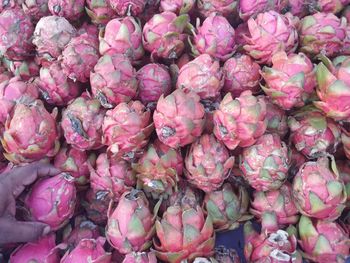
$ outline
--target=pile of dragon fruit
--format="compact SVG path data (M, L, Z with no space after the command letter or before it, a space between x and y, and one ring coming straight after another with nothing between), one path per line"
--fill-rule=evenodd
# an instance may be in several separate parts
M37 179L18 199L18 214L26 220L47 223L52 231L48 235L30 243L9 245L1 250L7 261L13 263L43 262L52 263L154 263L159 262L182 263L273 262L313 262L342 263L349 256L350 206L350 21L350 0L68 0L5 0L0 3L0 97L1 171L40 160L51 162L63 172L54 176ZM215 246L217 235L240 227L244 228L244 259L231 247Z

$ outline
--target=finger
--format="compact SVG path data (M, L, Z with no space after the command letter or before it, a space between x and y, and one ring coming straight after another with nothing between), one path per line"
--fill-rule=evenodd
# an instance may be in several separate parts
M35 241L40 237L49 233L50 229L48 225L42 223L36 222L25 222L17 221L11 218L0 218L0 245L8 243L24 242Z

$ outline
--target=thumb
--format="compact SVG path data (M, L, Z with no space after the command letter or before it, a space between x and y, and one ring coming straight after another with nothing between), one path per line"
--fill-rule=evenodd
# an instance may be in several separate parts
M31 222L17 221L12 218L8 218L2 217L0 220L0 245L10 243L24 242L35 241L40 237L49 233L50 231L50 227L44 223L36 222Z

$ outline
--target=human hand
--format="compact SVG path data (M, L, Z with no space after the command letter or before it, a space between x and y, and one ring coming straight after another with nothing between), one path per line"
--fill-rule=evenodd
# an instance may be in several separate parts
M50 227L44 223L36 222L31 222L17 221L15 217L16 209L16 199L23 191L25 187L33 183L38 177L57 175L60 171L51 165L39 162L35 162L22 167L16 167L0 175L0 245L17 242L26 242L36 240L37 238L50 232Z

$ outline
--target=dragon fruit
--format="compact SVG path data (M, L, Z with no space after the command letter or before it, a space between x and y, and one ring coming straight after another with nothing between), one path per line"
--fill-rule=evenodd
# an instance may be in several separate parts
M266 105L264 99L260 97L258 98L253 96L251 91L243 91L239 97L234 100L232 99L232 95L229 93L223 98L218 109L214 113L213 117L214 127L214 133L217 139L223 142L229 150L234 150L237 146L246 147L253 145L258 138L264 134L267 125L266 116Z
M309 259L313 261L321 263L334 262L345 262L346 257L348 257L349 253L349 238L348 234L344 228L336 222L332 222L312 219L305 216L302 216L299 222L298 227L300 237L300 241L299 243L301 247L305 252L304 256Z
M287 120L287 116L285 111L274 104L269 100L265 100L266 104L266 115L267 125L266 132L269 133L274 133L278 134L282 140L289 130Z
M40 72L40 78L36 82L43 98L46 102L53 105L64 106L74 99L80 95L82 87L81 87L80 83L75 82L67 77L62 68L59 62L56 61L46 67L45 66L41 67Z
M316 12L333 13L335 14L340 12L346 5L350 4L350 1L348 0L315 0L311 1L309 9L314 13Z
M137 73L137 79L139 83L139 90L138 97L143 104L147 106L152 106L156 104L161 95L167 96L171 93L172 89L172 82L170 74L167 67L161 64L150 63L142 67Z
M319 63L316 71L317 81L318 85L316 90L320 101L314 101L315 106L322 110L327 116L332 118L338 121L341 120L346 120L350 119L350 110L349 106L350 92L350 77L349 73L350 63L350 58L346 57L340 57L340 61L334 65L333 65L329 59L323 57L323 62Z
M32 21L36 22L41 18L45 16L49 16L50 14L48 7L48 0L34 0L36 1L30 0L24 0L24 1L22 4L22 8L26 15L27 14L32 20Z
M214 0L198 0L197 2L197 6L198 10L203 17L208 17L213 13L215 13L228 17L237 12L237 0L218 0L220 1Z
M294 145L296 149L310 159L313 159L323 155L327 152L333 154L336 150L341 138L341 132L337 123L331 119L324 116L321 111L311 106L306 106L288 117L288 124L291 131L290 139Z
M107 24L104 30L100 34L100 43L99 50L102 56L106 54L112 55L120 53L121 54L125 54L133 63L137 63L143 58L144 54L144 50L142 44L142 31L141 27L139 23L135 18L131 17L126 17L124 18L118 18L110 20Z
M22 5L22 0L7 0L0 3L0 12L2 12L6 10L15 8L20 7L21 3Z
M99 58L98 46L98 42L97 37L88 35L89 34L85 34L72 38L71 40L62 52L61 63L63 71L67 76L75 82L76 81L85 83L89 81L90 73L94 67L97 63Z
M7 70L11 72L14 76L18 76L19 77L24 81L29 81L34 77L39 76L40 67L39 66L34 60L11 61L4 58L3 59L3 63Z
M41 63L50 62L57 59L61 54L65 47L69 42L76 34L76 30L65 18L57 16L47 16L41 18L36 25L35 30L33 36L33 43L36 47L36 49L41 61Z
M129 190L136 185L136 179L135 174L132 169L129 163L123 160L114 158L109 158L106 153L101 153L98 157L96 161L96 165L95 169L90 165L90 180L91 188L96 192L108 192L109 196L115 200L119 199L121 195L125 192Z
M244 36L246 43L243 47L246 52L260 64L271 64L272 55L279 51L284 51L288 54L294 52L298 45L298 34L296 28L298 21L298 19L294 17L289 13L282 15L274 11L270 11L258 14L256 18L250 18L247 23L249 31L249 35Z
M89 166L95 163L95 154L88 154L87 152L76 149L68 145L64 145L60 150L55 157L54 162L54 166L61 170L62 172L66 172L71 174L75 179L75 183L78 185L85 185L88 183L90 174L89 170Z
M296 206L301 214L319 219L335 220L340 216L345 206L346 199L347 199L345 187L339 175L339 174L333 158L330 168L330 164L328 158L324 157L312 161L304 163L299 170L293 181L293 196Z
M193 143L187 153L185 160L185 175L190 183L200 189L206 192L211 192L219 188L223 184L224 180L228 177L230 169L234 166L234 157L229 155L229 152L226 148L223 143L217 140L214 135L204 134Z
M52 114L46 111L43 104L40 100L36 100L27 104L21 103L16 104L6 121L3 135L1 141L5 151L4 156L10 161L17 164L36 161L46 157L52 157L58 152L60 144L58 138L58 132L55 119L58 110L54 110Z
M164 196L164 193L171 194L172 192L172 188L176 189L177 183L183 172L183 159L180 151L169 147L157 139L151 144L150 144L146 152L142 156L138 162L132 165L133 168L136 172L140 184L146 193L151 193L153 197L157 197L160 195Z
M344 41L346 37L346 25L347 23L345 18L337 18L334 14L330 13L321 13L319 12L312 15L304 17L300 22L299 28L300 46L300 51L312 56L317 55L321 53L324 55L332 57L338 54L342 47Z
M108 146L107 152L113 156L124 158L128 160L136 157L141 153L143 148L147 145L150 136L153 131L154 127L152 122L151 113L140 101L132 101L131 102L118 104L114 109L107 111L104 119L102 128L103 132L103 143Z
M36 241L27 243L23 245L17 247L12 253L10 257L10 261L8 262L15 263L39 262L60 263L59 250L60 246L56 246L55 241L55 234L51 233L51 234L42 237Z
M275 190L281 187L288 175L288 171L290 166L290 160L287 145L280 138L277 134L265 134L258 139L254 145L243 149L241 158L240 167L244 177L255 190L262 191Z
M234 54L236 50L235 39L235 31L226 18L222 16L215 13L213 13L204 20L202 26L199 26L199 18L197 21L197 32L193 31L194 36L193 41L192 52L197 56L200 54L208 54L221 61L225 61L229 58Z
M347 195L347 198L346 205L348 209L350 206L350 164L349 160L338 160L336 163L339 173L340 177L344 183Z
M156 109L153 116L154 123L159 140L163 143L173 148L182 147L195 141L202 133L204 127L205 121L204 117L205 113L203 105L200 103L200 99L198 95L192 92L186 93L180 89L176 89L175 91L166 97L163 95L159 98Z
M81 96L74 100L64 109L62 113L62 117L61 126L67 143L78 149L82 150L86 150L97 149L102 147L102 130L103 118L105 114L105 110L101 106L98 100L91 98L87 93L83 93Z
M259 1L253 0L241 0L239 3L239 16L240 16L242 20L247 21L250 17L254 18L260 13L266 12L272 10L277 11L275 12L280 12L287 7L288 3L288 1L284 0L257 0Z
M221 231L232 230L239 227L239 223L245 220L251 218L247 215L247 211L249 203L249 197L248 193L245 188L236 186L229 183L225 183L220 189L207 193L206 193L203 205L208 215L212 218L214 229L217 231Z
M82 239L75 248L71 251L66 253L61 260L60 263L83 263L87 262L96 263L111 263L111 253L105 251L103 247L106 238L100 237L96 239Z
M136 17L143 12L144 9L147 1L141 0L109 0L109 3L112 8L118 15L119 16L132 16Z
M48 7L52 15L63 17L70 21L75 21L79 20L82 15L83 15L84 11L85 0L48 0Z
M292 188L290 183L286 181L279 189L265 192L263 191L255 191L253 194L253 201L251 202L251 206L250 211L254 216L260 220L263 218L265 213L269 213L273 216L275 216L278 224L281 227L291 224L296 224L299 219L298 211L296 207L292 198Z
M25 200L25 205L29 210L33 219L48 224L52 230L57 230L64 226L73 215L76 202L76 189L74 185L73 177L66 173L62 173L55 176L47 178L44 178L36 182L31 189Z
M106 229L106 236L109 243L122 254L127 254L133 252L141 252L147 249L151 246L152 242L151 240L155 231L155 226L154 224L157 213L157 205L155 208L152 215L147 198L142 191L132 189L132 190L124 193L121 197L117 206L114 210L109 212L108 221Z
M103 107L108 108L112 108L122 102L128 102L136 96L138 85L136 77L136 71L127 57L122 54L116 54L112 56L106 54L99 59L90 76L90 82L93 95L100 101Z
M294 107L298 107L303 106L305 101L314 90L316 83L316 78L313 65L310 59L303 53L296 54L292 53L288 55L283 51L273 54L271 59L272 63L272 68L264 66L261 75L266 83L266 87L262 87L265 93L271 98L272 102L276 104L285 110L289 110Z
M0 13L0 33L2 37L0 39L0 54L11 60L22 60L27 58L33 55L34 47L31 42L31 38L34 31L34 27L29 17L25 15L24 11L17 7L12 9L6 9Z
M210 55L206 54L202 54L193 60L184 65L180 70L177 80L176 87L183 90L186 94L191 91L196 93L203 100L217 99L220 95L220 91L223 86L223 76L219 61L213 59Z
M305 0L288 0L288 5L287 7L289 12L295 16L301 18L305 16L309 13L309 3L304 1Z
M109 21L115 17L115 13L113 9L111 8L109 4L109 0L86 0L86 3L85 10L88 15L93 23L99 25L99 24L104 25L108 23Z
M206 215L198 202L195 192L188 188L184 188L182 191L177 193L177 197L163 214L164 215L155 222L157 238L156 237L153 242L157 258L166 262L178 263L186 259L190 261L199 256L211 256L215 245L215 241L213 225L211 217Z
M178 15L180 15L192 12L196 4L196 0L161 0L160 3L160 11L162 12L167 11L175 13Z
M131 253L126 255L122 263L157 263L157 260L155 254L152 252L147 253L145 252L133 252Z
M242 92L246 90L251 90L253 94L259 93L260 89L259 83L261 78L260 73L260 68L259 64L255 62L252 58L246 55L242 54L237 55L228 59L225 63L223 67L224 83L222 91L225 93L230 92L234 98L239 97Z
M179 57L183 51L185 46L184 42L186 38L186 34L183 33L184 29L188 26L189 22L189 16L185 14L178 16L174 13L166 11L159 14L155 14L143 27L143 33L142 40L144 48L151 53L152 58L156 58L175 59Z
M109 205L111 201L111 199L108 191L95 191L91 189L89 189L86 193L86 194L82 202L82 205L86 212L87 217L96 224L100 225L104 227L106 224L107 220L107 216Z

